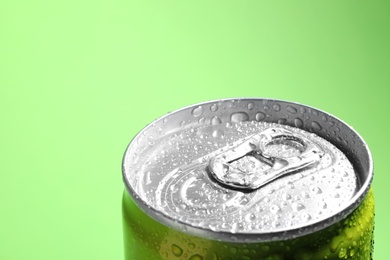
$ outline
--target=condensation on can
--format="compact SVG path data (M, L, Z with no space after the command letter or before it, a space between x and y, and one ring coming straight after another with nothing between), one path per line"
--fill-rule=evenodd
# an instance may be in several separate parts
M167 259L174 257L182 259L222 259L229 256L235 259L255 259L259 257L274 257L292 255L297 259L314 259L318 256L339 259L354 259L372 251L373 205L372 194L366 196L372 180L373 170L371 154L363 139L348 125L335 117L317 109L286 101L248 98L244 99L231 99L206 102L181 109L158 119L143 129L128 146L123 161L123 175L127 190L124 195L125 251L154 252L156 258ZM355 221L366 222L366 229L357 230ZM129 245L136 245L138 240L143 242L132 250L128 249ZM363 243L367 248L362 251L361 246L353 243ZM135 220L146 223L136 225ZM354 237L358 232L361 239ZM131 258L138 255L131 253Z

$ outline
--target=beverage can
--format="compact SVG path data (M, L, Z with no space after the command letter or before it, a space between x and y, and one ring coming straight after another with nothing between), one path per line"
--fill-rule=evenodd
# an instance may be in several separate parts
M367 145L355 130L339 119L323 111L297 103L279 100L250 98L210 101L190 106L170 113L156 120L144 128L129 144L123 159L123 177L126 187L123 197L123 222L126 259L301 259L371 259L373 248L374 206L371 184L373 173L372 157Z

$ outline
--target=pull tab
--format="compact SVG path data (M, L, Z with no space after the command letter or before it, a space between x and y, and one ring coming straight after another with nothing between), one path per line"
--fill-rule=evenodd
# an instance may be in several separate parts
M308 167L311 167L319 163L321 158L325 153L318 145L311 141L303 135L283 128L269 128L258 134L253 135L247 139L242 143L211 159L209 163L209 169L213 177L223 185L235 188L249 190L254 190L278 178L294 172L296 172ZM266 164L268 169L260 171L255 169L251 170L246 169L242 170L238 167L231 164L246 156L250 156L256 160ZM271 145L284 145L292 146L301 154L292 156L276 156L266 152Z

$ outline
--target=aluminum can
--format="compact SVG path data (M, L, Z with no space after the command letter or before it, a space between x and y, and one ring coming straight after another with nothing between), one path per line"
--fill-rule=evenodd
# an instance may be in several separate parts
M339 119L323 111L301 104L279 100L254 98L241 98L211 101L190 106L170 113L156 120L147 126L130 142L123 159L123 177L126 188L123 195L123 222L125 259L186 259L190 260L225 259L372 259L374 219L374 201L371 186L373 175L373 163L371 154L365 142L355 130Z

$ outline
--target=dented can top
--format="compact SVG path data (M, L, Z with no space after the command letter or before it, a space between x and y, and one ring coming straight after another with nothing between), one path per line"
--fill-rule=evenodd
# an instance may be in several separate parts
M143 129L132 141L126 151L123 161L123 176L128 191L140 208L159 222L192 235L223 241L254 242L285 240L308 234L327 227L342 219L357 207L370 187L373 171L371 154L363 139L348 125L335 117L324 112L301 104L278 100L248 98L211 101L183 108L158 119Z

